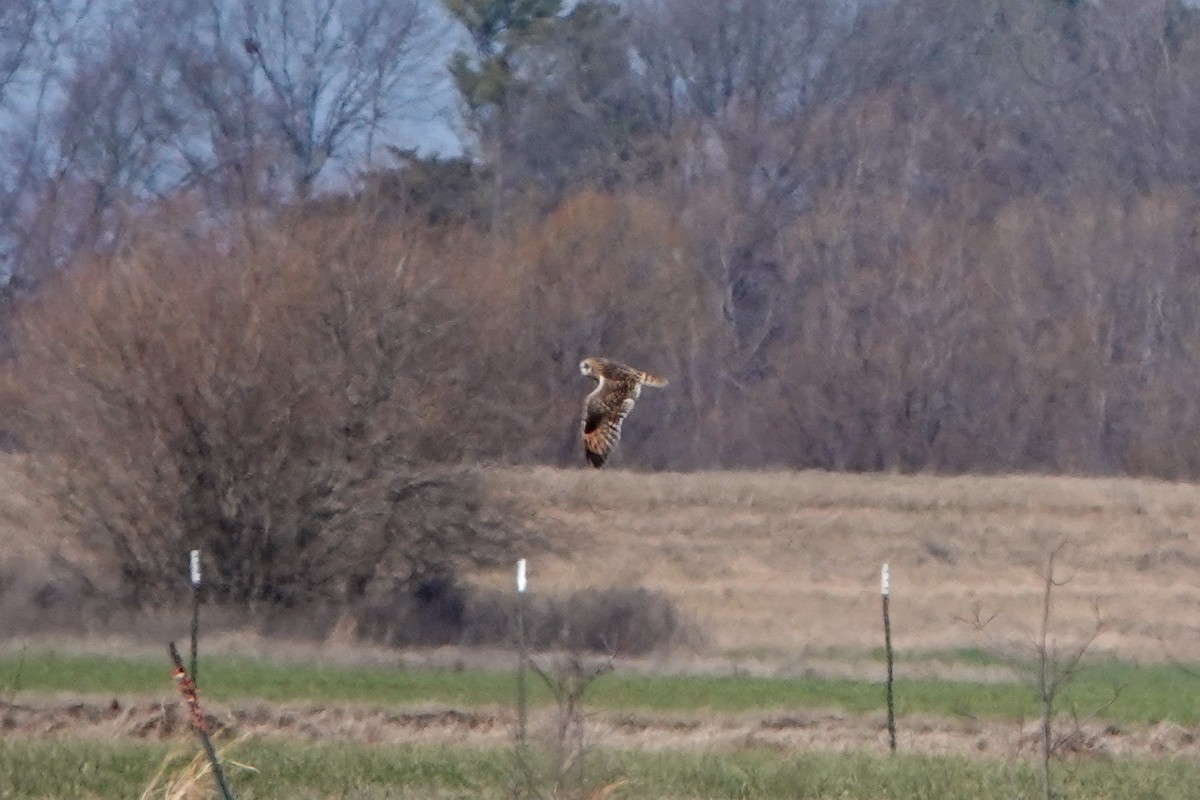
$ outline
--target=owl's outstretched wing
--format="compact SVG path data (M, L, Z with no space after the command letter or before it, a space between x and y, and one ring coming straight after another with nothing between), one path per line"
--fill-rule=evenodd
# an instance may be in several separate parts
M588 397L585 403L583 418L583 440L586 458L593 467L600 468L620 440L622 422L634 405L634 397L626 390L614 387Z

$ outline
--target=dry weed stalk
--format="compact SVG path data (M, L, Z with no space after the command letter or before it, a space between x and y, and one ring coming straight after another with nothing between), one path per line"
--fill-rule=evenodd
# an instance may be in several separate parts
M209 764L215 781L222 796L227 800L233 800L233 796L228 786L219 758L209 735L209 727L198 698L196 686L188 675L174 642L169 642L168 649L174 666L173 677L187 706L190 724L200 741Z

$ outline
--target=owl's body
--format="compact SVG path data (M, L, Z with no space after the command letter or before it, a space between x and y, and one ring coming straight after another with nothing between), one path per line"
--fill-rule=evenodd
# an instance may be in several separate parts
M665 379L608 359L592 357L580 362L580 373L597 380L597 386L586 398L584 407L582 435L586 458L593 467L601 468L619 441L622 423L632 408L643 386L662 387L668 383Z

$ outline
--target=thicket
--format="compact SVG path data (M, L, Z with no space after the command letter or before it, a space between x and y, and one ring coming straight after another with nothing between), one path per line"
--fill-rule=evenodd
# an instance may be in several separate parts
M462 565L495 563L529 540L523 518L463 464L465 419L484 431L492 422L484 396L466 395L459 404L444 401L468 364L456 363L456 324L443 316L424 277L429 252L402 234L372 236L361 221L297 219L221 232L188 230L184 221L170 215L147 222L147 232L118 251L66 270L16 317L17 358L8 366L5 398L33 473L89 553L76 564L123 595L138 604L172 599L186 584L186 554L192 547L204 551L206 596L218 602L288 604L321 600L358 600L399 585L414 588L452 575Z
M643 588L611 587L602 589L583 589L564 596L533 595L524 611L524 641L532 649L611 655L644 655L662 647L697 643L699 635L693 624L684 618L670 599L661 593ZM484 591L451 580L428 582L416 591L400 589L385 598L363 605L356 615L356 633L360 638L384 644L402 646L468 645L473 646L509 646L518 639L517 609L511 592Z

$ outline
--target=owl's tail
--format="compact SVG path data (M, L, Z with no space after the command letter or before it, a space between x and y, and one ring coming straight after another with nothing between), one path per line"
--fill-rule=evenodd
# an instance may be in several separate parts
M649 373L641 372L640 379L643 385L659 388L668 385L668 380L663 378Z

